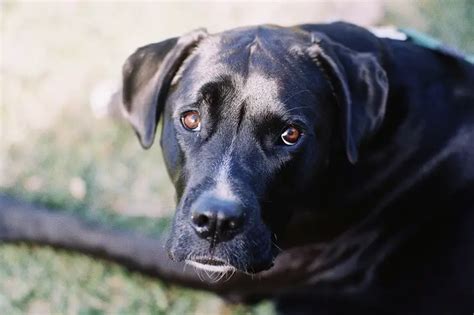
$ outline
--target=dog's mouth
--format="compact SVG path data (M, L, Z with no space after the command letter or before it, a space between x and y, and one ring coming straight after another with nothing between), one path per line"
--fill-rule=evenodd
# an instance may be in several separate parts
M185 263L194 267L207 271L213 272L224 273L235 270L235 267L222 260L216 258L198 257L197 258L187 259L186 258Z

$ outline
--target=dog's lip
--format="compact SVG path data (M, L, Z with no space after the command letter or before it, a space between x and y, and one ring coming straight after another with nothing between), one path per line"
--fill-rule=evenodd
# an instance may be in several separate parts
M186 258L185 263L192 266L206 271L217 272L226 272L230 271L235 270L235 267L222 260L214 258L200 257L196 257L198 258L187 259Z

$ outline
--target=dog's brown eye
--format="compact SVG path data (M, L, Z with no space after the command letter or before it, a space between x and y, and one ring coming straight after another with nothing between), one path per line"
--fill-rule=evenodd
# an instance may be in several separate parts
M181 122L186 129L192 131L199 131L201 126L201 120L199 112L194 110L184 112L181 117Z
M281 135L281 138L283 142L287 145L295 145L299 139L301 135L301 131L297 129L297 128L293 126L289 126Z

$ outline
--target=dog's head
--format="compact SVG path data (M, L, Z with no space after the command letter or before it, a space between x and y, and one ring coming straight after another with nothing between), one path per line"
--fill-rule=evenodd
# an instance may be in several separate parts
M321 184L323 171L335 146L342 147L351 163L357 162L359 145L378 127L383 117L387 90L386 75L373 55L357 53L335 43L321 33L310 33L298 29L267 26L237 29L214 35L198 30L181 37L142 47L129 57L123 68L123 101L126 113L144 148L152 145L158 121L162 117L161 143L168 171L177 190L178 204L168 248L173 259L187 262L202 269L221 272L233 269L248 272L256 272L270 268L278 251L274 241L292 214L293 206L300 200L311 202L316 187Z

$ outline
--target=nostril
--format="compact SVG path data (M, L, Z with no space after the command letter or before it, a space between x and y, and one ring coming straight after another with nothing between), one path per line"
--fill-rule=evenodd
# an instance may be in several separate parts
M230 232L239 229L241 225L241 221L243 221L239 218L233 218L231 219L225 219L220 222L220 229L224 232Z
M207 215L203 214L200 214L193 217L193 221L196 226L201 228L204 227L208 226L209 222L209 218Z
M206 238L215 233L216 221L212 215L212 213L206 212L197 212L197 211L192 214L191 219L191 224L198 235L203 238Z

